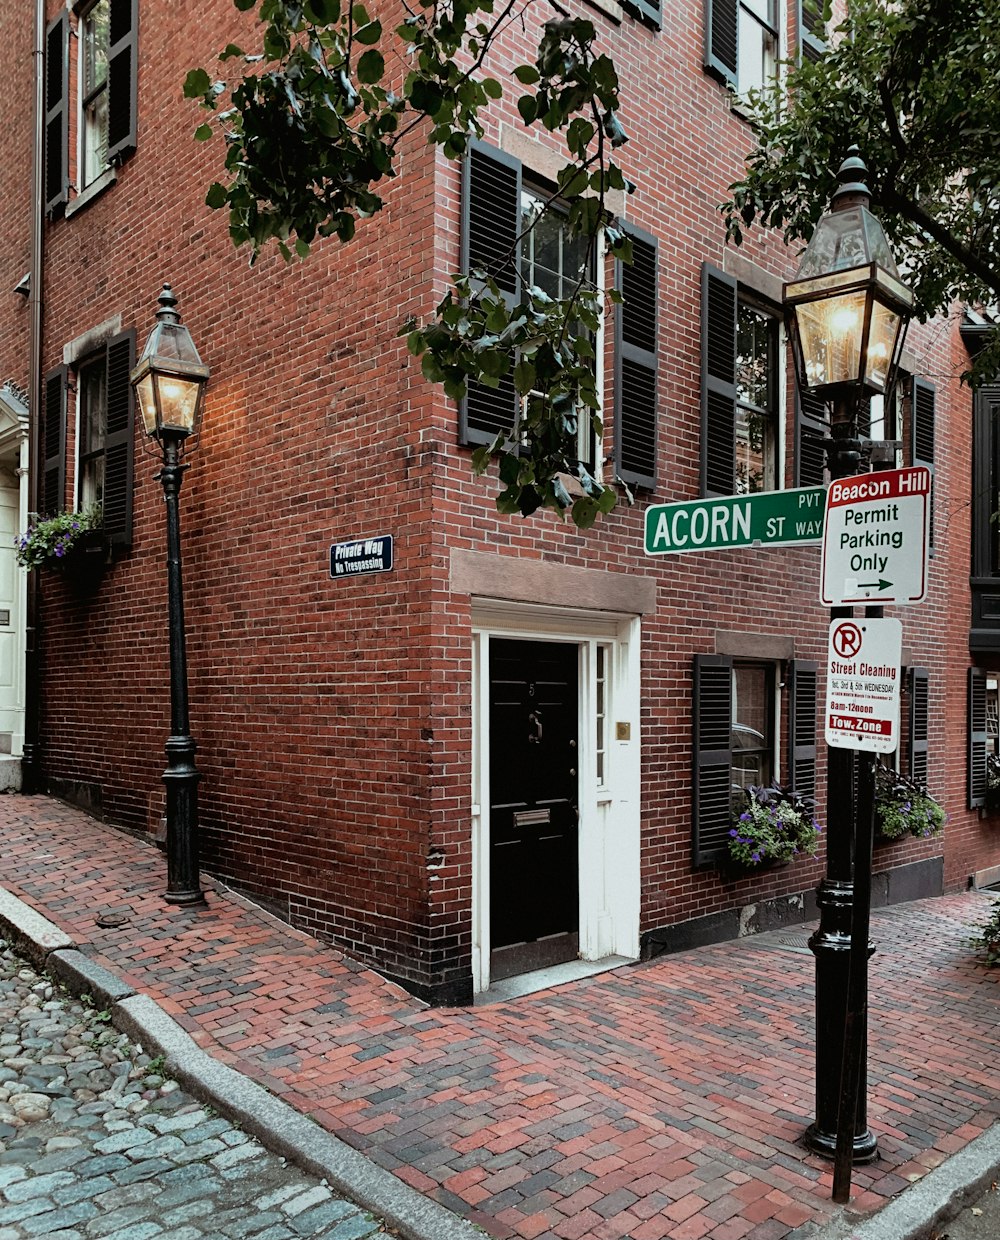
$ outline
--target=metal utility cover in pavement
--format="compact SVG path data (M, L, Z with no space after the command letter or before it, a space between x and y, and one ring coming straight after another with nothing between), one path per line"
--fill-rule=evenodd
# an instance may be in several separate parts
M861 603L907 605L924 601L927 585L928 526L932 473L924 466L854 476L832 481L827 494L822 556L821 601L830 607Z

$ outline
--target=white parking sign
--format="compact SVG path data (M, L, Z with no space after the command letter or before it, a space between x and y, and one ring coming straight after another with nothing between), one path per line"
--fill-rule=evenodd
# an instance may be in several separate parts
M830 625L826 712L826 744L835 747L889 753L897 749L899 738L902 624L896 619L836 619Z
M910 605L924 600L927 588L927 544L931 491L931 473L925 466L854 476L833 481L828 489L822 556L821 601L831 607L860 603Z

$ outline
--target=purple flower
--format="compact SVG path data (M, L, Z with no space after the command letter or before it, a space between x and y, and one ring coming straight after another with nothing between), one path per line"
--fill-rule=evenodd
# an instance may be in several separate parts
M738 833L736 829L732 828L729 832L729 836L734 838L738 838Z
M748 811L744 811L739 817L739 821L743 822L747 822L751 820L751 815Z
M65 553L65 549L61 545L57 545L53 553L58 557L62 557Z
M751 860L755 863L761 861L761 854L758 852L753 852L751 856Z

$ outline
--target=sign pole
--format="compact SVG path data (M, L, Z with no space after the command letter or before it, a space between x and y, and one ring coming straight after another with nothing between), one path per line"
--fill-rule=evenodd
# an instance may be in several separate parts
M859 752L857 756L854 886L846 1004L832 1197L838 1204L849 1201L857 1118L862 1102L862 1079L867 1056L868 968L871 951L869 940L874 826L875 776L876 756L870 752Z

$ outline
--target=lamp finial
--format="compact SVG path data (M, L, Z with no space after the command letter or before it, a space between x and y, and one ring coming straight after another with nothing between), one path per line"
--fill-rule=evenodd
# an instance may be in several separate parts
M177 299L169 283L164 283L158 298L159 309L156 313L156 319L161 322L180 323L180 316L176 309Z
M832 198L832 211L841 211L857 205L866 207L870 205L871 194L867 184L868 170L860 154L860 149L855 143L848 148L847 156L838 170L837 176L839 184Z

